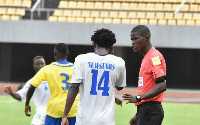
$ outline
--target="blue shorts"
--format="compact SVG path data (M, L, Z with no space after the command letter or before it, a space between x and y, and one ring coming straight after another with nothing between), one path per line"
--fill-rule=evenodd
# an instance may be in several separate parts
M45 125L61 125L62 119L63 118L55 118L48 115L46 115L45 121ZM72 118L68 118L69 125L75 125L76 121L76 117L70 117Z

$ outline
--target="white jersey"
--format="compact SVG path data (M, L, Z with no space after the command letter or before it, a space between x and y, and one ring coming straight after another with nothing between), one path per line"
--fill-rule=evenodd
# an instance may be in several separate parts
M115 125L114 118L115 96L115 86L121 87L125 87L126 85L126 72L125 63L123 59L109 54L103 55L99 55L95 53L89 53L81 55L80 55L76 57L74 65L74 72L72 78L71 83L80 83L80 101L79 101L76 125Z
M32 97L33 103L35 104L36 108L36 112L39 111L41 113L46 115L47 105L48 101L50 97L50 91L49 86L47 81L43 81L35 90L35 91ZM26 82L26 83L22 89L16 92L21 96L21 100L19 101L22 101L26 99L26 97L28 90L30 86L30 84L32 80L32 77L30 80Z

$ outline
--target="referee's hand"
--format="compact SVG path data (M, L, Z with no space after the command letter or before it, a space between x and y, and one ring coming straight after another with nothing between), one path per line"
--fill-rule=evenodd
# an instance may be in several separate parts
M131 103L137 103L136 96L132 96L131 94L122 93L124 94L122 96L123 100L128 100L128 102L126 102L126 104Z

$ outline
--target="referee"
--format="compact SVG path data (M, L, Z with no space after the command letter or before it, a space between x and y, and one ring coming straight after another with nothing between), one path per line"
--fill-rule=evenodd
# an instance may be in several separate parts
M131 32L131 37L133 50L136 52L140 52L144 57L141 64L138 81L137 95L132 95L124 93L122 97L124 100L128 100L127 104L128 103L134 103L137 107L137 112L135 116L130 120L129 124L132 125L161 125L164 117L164 112L161 103L163 101L164 91L166 91L166 65L165 60L162 54L157 50L152 45L150 41L151 34L149 28L143 25L137 25L139 26L134 27Z

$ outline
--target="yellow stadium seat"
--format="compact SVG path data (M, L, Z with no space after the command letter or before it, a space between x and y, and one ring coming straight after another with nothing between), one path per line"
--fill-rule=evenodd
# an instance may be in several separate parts
M101 11L100 13L100 17L103 18L108 18L109 16L109 11Z
M124 11L120 11L118 15L118 18L127 18L128 13Z
M58 8L62 9L66 9L68 6L68 1L60 1L58 7Z
M81 17L90 17L90 11L82 11Z
M149 19L149 24L152 25L157 25L157 20L155 19Z
M130 3L129 6L128 10L138 10L138 4L136 3Z
M78 1L77 6L77 8L81 9L85 9L86 3L83 1Z
M102 20L104 21L102 22L107 24L108 23L112 23L112 19L110 18L105 18Z
M140 19L139 24L148 24L148 19Z
M176 13L175 15L174 13L174 18L177 19L183 19L183 13Z
M22 1L23 0L14 0L13 5L15 7L21 7Z
M195 3L200 4L200 0L195 0Z
M157 12L156 15L156 19L164 19L164 13L162 12Z
M62 15L66 17L68 17L72 16L72 10L64 10Z
M128 10L129 8L129 3L127 2L122 2L121 5L121 10Z
M177 3L179 1L175 0L167 0L168 3Z
M176 20L172 19L171 19L167 21L167 25L176 25Z
M16 21L20 20L20 17L16 15L11 15L10 20Z
M185 22L185 20L177 20L177 25L186 25Z
M61 22L66 22L67 20L67 18L65 17L58 17L58 20L56 21Z
M76 20L76 22L82 23L85 22L85 18L81 17L77 17Z
M128 18L136 19L135 18L137 17L137 13L135 12L129 12L128 14Z
M158 21L158 25L166 25L167 24L167 20L163 19L159 19Z
M103 23L103 18L95 18L94 21L94 23Z
M184 13L183 15L183 19L189 19L187 20L192 19L193 14L191 13Z
M189 4L185 4L180 8L180 12L187 12L189 9Z
M174 11L178 8L180 4L173 4L172 7L172 11Z
M22 5L22 7L30 8L31 6L32 1L30 0L23 0Z
M94 9L98 9L99 10L103 8L103 2L95 2L94 7Z
M196 20L200 20L200 13L193 13L193 19Z
M111 18L117 18L118 16L118 12L116 11L110 11L109 16Z
M2 15L1 19L4 20L10 20L10 16L8 15Z
M198 4L192 4L191 6L190 4L189 11L192 12L196 12L200 11L199 9L200 9Z
M10 15L15 15L16 13L16 9L12 8L8 8L7 10L7 14Z
M144 19L146 16L146 12L138 12L137 14L137 18L140 19Z
M68 4L67 8L72 9L77 8L77 2L75 1L69 1Z
M155 17L155 13L153 12L150 12L146 13L146 18L149 19L154 19Z
M57 22L57 17L53 16L50 16L49 19L50 22Z
M164 4L163 9L163 11L172 11L172 4Z
M195 25L195 20L187 20L186 23L186 25Z
M161 3L156 3L154 7L155 7L154 10L158 11L162 11L163 9L163 4Z
M76 10L72 11L72 16L75 17L80 17L81 15L81 11L79 10Z
M195 25L200 25L200 20L196 20L195 23Z
M133 24L139 24L139 19L131 19L130 23Z
M174 14L172 13L165 13L164 15L164 19L173 19L174 18Z
M91 11L91 17L99 17L100 12L98 11Z
M93 23L94 21L94 19L89 17L86 17L85 20L86 23Z
M5 4L4 0L0 0L0 6L5 6Z
M3 14L1 15L6 14L7 9L5 8L0 8L0 14Z
M16 9L16 15L24 16L25 14L25 9Z
M120 24L121 23L121 19L117 18L113 18L112 21L113 24Z
M76 18L74 17L67 17L67 22L76 22Z
M103 7L103 9L107 10L111 10L112 8L112 3L110 2L104 2Z
M122 19L121 23L124 24L130 24L130 19Z
M53 16L62 16L63 15L63 11L61 10L55 10L53 14Z
M146 3L139 3L137 9L138 10L142 11L146 10Z
M120 10L121 8L121 3L119 2L113 2L112 7L113 10Z
M4 6L9 6L7 7L12 6L13 6L13 0L5 0Z
M87 1L86 4L85 8L88 9L94 9L94 2Z
M156 5L153 3L147 3L146 8L147 11L154 11L154 7Z

